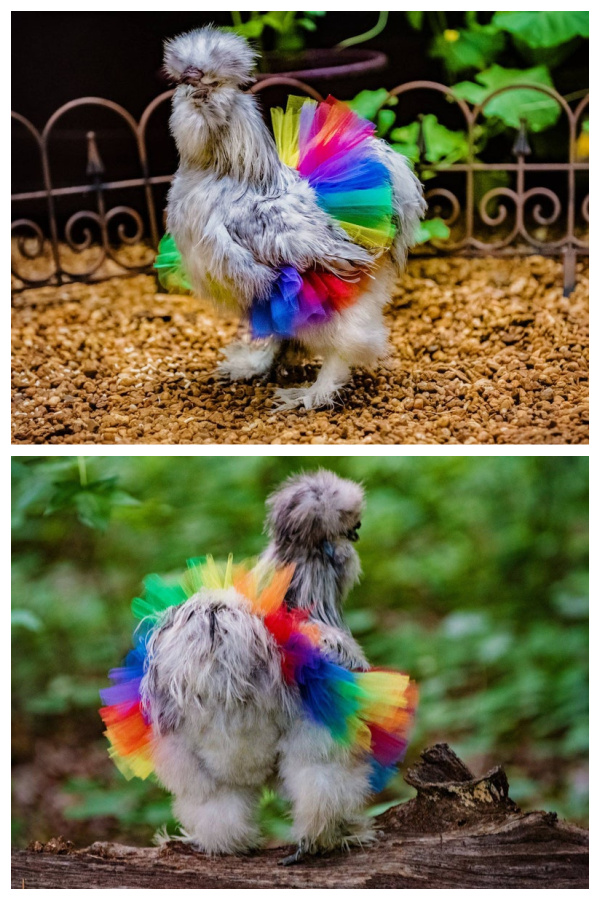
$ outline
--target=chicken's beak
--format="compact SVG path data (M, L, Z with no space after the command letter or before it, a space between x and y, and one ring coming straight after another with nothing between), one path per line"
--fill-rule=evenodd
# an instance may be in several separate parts
M346 533L346 537L352 542L358 541L359 537L358 530L361 526L360 520L355 526Z
M196 67L192 66L188 66L182 73L180 77L180 83L194 86L195 85L200 85L200 81L204 74L204 72Z

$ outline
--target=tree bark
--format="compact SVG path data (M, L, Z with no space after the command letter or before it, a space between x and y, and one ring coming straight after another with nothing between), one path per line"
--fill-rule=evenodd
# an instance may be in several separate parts
M388 811L374 821L380 838L373 845L346 853L312 858L286 869L276 864L290 851L282 849L269 850L242 857L207 857L176 841L156 848L137 848L100 841L77 851L69 842L57 837L44 845L36 842L26 850L12 852L12 888L154 888L159 889L308 888L588 888L588 831L558 820L555 813L536 812L522 813L509 797L507 777L500 766L477 779L445 743L425 750L418 764L406 772L405 780L417 789L417 797Z

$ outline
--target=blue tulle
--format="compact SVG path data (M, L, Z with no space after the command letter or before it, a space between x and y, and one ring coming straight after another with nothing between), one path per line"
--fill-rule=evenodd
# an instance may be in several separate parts
M397 772L397 764L385 766L378 762L372 755L369 760L370 768L369 784L371 789L374 793L378 793L382 791Z
M358 697L352 691L356 681L354 674L333 663L320 653L313 653L307 661L296 670L296 678L304 709L312 720L328 728L336 739L342 739L346 732L348 719L356 713L359 707ZM342 689L346 684L346 691Z
M290 338L294 336L297 325L297 319L300 308L299 294L302 287L302 278L295 268L287 266L283 268L273 286L268 298L254 302L250 311L250 320L253 338L264 338L274 335L283 338Z
M390 177L388 171L383 163L371 155L365 155L364 147L359 146L352 149L344 158L344 174L340 177L340 162L335 158L322 163L307 179L318 194L337 193L347 191L377 188L390 184Z

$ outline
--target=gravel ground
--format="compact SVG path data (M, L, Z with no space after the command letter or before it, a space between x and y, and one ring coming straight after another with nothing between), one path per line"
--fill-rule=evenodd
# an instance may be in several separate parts
M274 412L272 408L273 383L221 384L212 376L222 348L235 335L236 321L219 319L207 304L192 297L157 294L152 276L29 290L13 299L13 443L52 444L229 444L335 443L350 444L579 444L588 442L588 374L587 263L579 263L577 287L570 298L562 298L562 262L535 256L521 259L412 259L387 312L392 342L389 361L376 372L357 372L338 406L330 410ZM317 365L290 350L276 373L278 384L295 385L315 378Z

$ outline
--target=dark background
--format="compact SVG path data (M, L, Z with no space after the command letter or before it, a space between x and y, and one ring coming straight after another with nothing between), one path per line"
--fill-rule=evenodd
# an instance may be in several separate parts
M13 43L12 67L13 81L12 108L29 118L38 127L42 126L53 111L66 101L86 95L101 96L120 103L138 118L147 103L169 86L161 73L163 39L207 24L232 25L229 12L147 13L55 12L50 13L14 13L12 17ZM391 12L387 27L381 35L361 46L384 51L391 58L388 70L361 81L361 87L370 88L385 86L391 87L403 81L432 76L432 61L426 58L428 36L410 29L403 12ZM307 35L308 46L331 47L343 39L366 31L375 24L377 13L373 12L327 13L316 32Z

